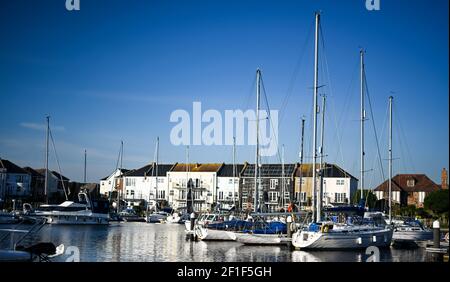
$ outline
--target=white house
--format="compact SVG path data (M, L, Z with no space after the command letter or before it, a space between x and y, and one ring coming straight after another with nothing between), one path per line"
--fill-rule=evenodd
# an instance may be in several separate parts
M116 191L116 190L121 183L121 181L120 177L129 171L128 169L117 169L113 172L109 175L110 176L105 177L100 180L100 194L109 197L112 192Z
M148 203L152 208L157 202L160 203L164 201L168 201L169 190L168 187L167 173L173 166L173 164L158 164L152 163L138 169L129 171L124 176L125 186L124 199L127 203L128 207L136 206L140 205L143 200L147 206Z
M169 184L169 204L176 210L185 210L187 206L187 197L188 193L187 184L190 179L193 184L192 198L194 210L198 212L202 211L205 212L212 209L213 204L217 202L217 173L223 164L177 164L167 173Z
M228 209L232 207L236 202L236 206L239 202L239 180L240 174L244 167L245 166L241 164L237 164L234 166L231 164L224 164L220 169L217 174L217 193L218 203L220 203L221 208ZM235 171L233 172L233 167Z
M353 196L357 189L358 185L358 180L350 174L335 164L324 163L322 194L323 205L328 206L333 206L350 204ZM302 207L308 208L311 206L312 192L312 164L304 164L298 167L295 173L295 191L296 199L302 201ZM300 183L300 178L301 180L301 186Z
M14 200L23 198L31 196L31 190L30 186L31 180L31 175L29 175L27 171L13 163L8 160L2 159L0 157L0 204L3 204L7 200Z

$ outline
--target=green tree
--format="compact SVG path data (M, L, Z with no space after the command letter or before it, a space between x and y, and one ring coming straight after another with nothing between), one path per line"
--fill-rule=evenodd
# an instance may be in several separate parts
M372 209L373 208L375 207L377 202L377 198L375 194L374 194L372 190L363 190L363 197L366 203L366 207L367 206ZM354 195L353 194L352 203L355 204L359 204L361 192L358 189Z
M430 193L425 197L424 202L424 206L426 210L428 210L432 211L436 215L445 213L448 214L449 210L449 191L450 190L446 189L444 190L440 190L433 192Z

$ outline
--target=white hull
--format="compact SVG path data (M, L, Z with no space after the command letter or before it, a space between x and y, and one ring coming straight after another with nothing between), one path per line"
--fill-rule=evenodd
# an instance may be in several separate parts
M52 212L41 212L36 214L36 216L40 216L47 219L47 223L51 224L60 225L109 225L109 218L108 214L101 214L93 213L89 211L83 212L62 212L54 211Z
M338 231L330 231L326 233L310 231L304 231L293 233L292 243L295 248L302 249L355 249L366 248L370 246L385 247L390 246L393 232L391 229L374 229L374 230L346 232Z
M243 244L250 245L283 245L290 241L290 239L285 236L281 236L277 234L259 234L239 233L238 232L234 233L236 236L236 241Z
M235 233L228 231L224 230L220 230L210 229L200 226L197 225L195 228L195 233L199 239L203 240L204 241L235 241L236 237Z
M433 238L433 231L423 230L421 231L395 231L393 234L393 238L391 239L395 242L410 242L423 241L432 240Z

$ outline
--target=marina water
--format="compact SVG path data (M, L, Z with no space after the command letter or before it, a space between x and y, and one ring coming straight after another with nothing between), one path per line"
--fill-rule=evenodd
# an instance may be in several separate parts
M367 257L365 250L353 251L292 251L286 246L250 246L242 245L236 242L222 242L186 241L184 225L174 224L160 224L115 222L107 226L53 225L47 225L33 238L34 242L54 242L56 246L63 243L68 252L71 245L79 249L79 261L84 262L185 262L191 261L208 262L356 262L366 261ZM421 248L413 249L397 249L392 248L380 250L380 261L391 262L404 262L408 261L417 262L425 261L426 257L425 249ZM52 260L64 262L74 253L67 252L65 254Z

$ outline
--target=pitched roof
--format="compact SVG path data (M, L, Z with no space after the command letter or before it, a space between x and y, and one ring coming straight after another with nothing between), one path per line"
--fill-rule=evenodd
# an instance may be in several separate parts
M182 163L177 163L171 170L171 172L186 172L187 167L188 168L190 173L191 172L218 172L221 167L224 164L220 163L204 163L206 164L193 163L187 165Z
M66 177L62 175L55 171L49 170L49 172L50 172L59 180L60 180L62 176L63 181L69 181L69 178ZM42 169L36 169L37 172L45 176L45 173L46 169L44 168L40 168Z
M158 164L157 169L156 169L156 165L155 163L151 163L151 164L146 165L138 169L130 171L125 174L127 176L133 176L137 177L142 176L142 177L147 176L156 176L156 171L157 171L158 176L162 177L165 176L168 171L170 171L174 164Z
M336 164L324 163L324 177L333 178L349 178L349 177L354 179L357 180L357 178L352 175L344 170ZM296 172L295 173L295 177L300 177L300 173L302 177L312 177L312 164L307 163L309 164L303 164L297 168ZM320 165L321 164L316 164L316 168L318 169Z
M439 190L440 186L435 183L424 174L398 174L392 178L392 187L393 191L416 192L431 192ZM388 191L388 179L374 189L376 191ZM414 186L408 186L408 180L414 180L413 182Z
M224 164L220 169L217 174L217 176L222 177L233 177L233 164ZM235 172L236 174L234 175L238 178L241 173L244 167L244 165L242 164L236 164L235 167L236 168Z
M259 169L260 176L263 177L282 177L282 164L262 164ZM248 166L243 171L241 176L244 177L254 177L255 173L255 165L253 164L248 164ZM284 173L285 177L289 177L293 175L294 172L297 165L295 164L285 164L284 167Z
M27 171L32 177L44 177L46 176L42 174L30 167L23 167L23 169Z
M116 169L107 176L100 179L101 180L103 180L101 181L108 179L112 174L116 174L114 173L119 169ZM121 173L124 174L128 173L128 172L132 170L126 169L122 169L124 168L120 169Z
M6 170L7 173L13 173L24 174L28 174L28 172L22 168L20 167L8 160L2 159L0 157L0 169L2 169Z

